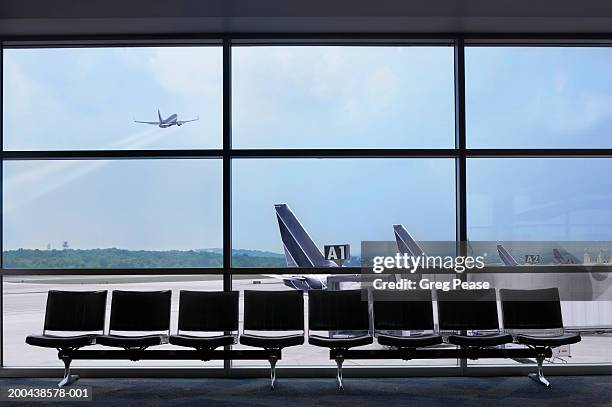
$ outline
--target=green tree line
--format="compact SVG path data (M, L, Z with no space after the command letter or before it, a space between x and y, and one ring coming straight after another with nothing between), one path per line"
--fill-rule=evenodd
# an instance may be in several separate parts
M3 256L3 268L10 268L149 268L209 267L221 268L223 264L222 254L217 252L192 250L186 251L174 250L164 251L109 249L83 249L49 250L23 249L4 251ZM234 267L286 267L285 257L276 254L242 250L238 250L233 253L232 263Z

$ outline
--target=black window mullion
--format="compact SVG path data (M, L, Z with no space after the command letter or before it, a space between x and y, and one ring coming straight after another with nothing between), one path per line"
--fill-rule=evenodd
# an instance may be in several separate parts
M465 46L463 37L457 37L454 48L455 110L455 141L458 154L456 161L456 181L455 185L456 193L456 241L457 255L464 256L467 254L467 218L466 163L466 128L465 105ZM459 360L459 369L461 375L465 375L467 367L467 359L463 358ZM465 281L465 275L461 273L460 278Z
M232 278L231 271L232 249L231 230L232 232L231 217L231 127L231 111L232 107L231 100L231 54L232 48L231 39L227 38L223 40L223 145L223 218L223 291L232 291ZM231 376L232 360L224 360L224 371L226 376ZM230 346L225 346L226 351L232 348Z

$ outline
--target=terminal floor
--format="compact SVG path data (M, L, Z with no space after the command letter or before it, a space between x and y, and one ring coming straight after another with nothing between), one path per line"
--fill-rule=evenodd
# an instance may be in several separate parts
M547 389L524 377L507 377L399 378L372 379L345 378L345 391L340 392L335 389L334 378L300 379L279 378L276 391L270 391L266 379L81 379L76 386L92 386L93 402L65 402L70 406L168 406L284 406L373 406L378 405L393 406L400 405L424 407L431 406L459 407L464 406L587 406L591 407L612 406L612 376L550 376L553 388ZM56 383L50 379L0 379L2 387L9 385L50 386ZM20 406L63 405L65 403L20 402L3 402L8 406Z

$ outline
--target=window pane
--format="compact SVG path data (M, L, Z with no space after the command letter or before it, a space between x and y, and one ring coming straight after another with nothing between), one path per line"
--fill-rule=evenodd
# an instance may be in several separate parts
M29 335L38 335L43 331L47 294L48 290L87 291L108 290L105 330L108 330L110 316L111 292L115 290L146 291L172 290L171 333L175 333L178 325L179 291L185 289L203 291L221 291L223 283L220 275L177 275L136 276L132 275L112 276L74 276L34 276L4 277L3 291L4 343L4 367L30 367L63 368L62 362L58 359L56 350L27 345L24 338ZM197 360L141 360L136 363L128 360L75 360L71 366L76 367L129 367L133 369L156 367L178 367L223 368L223 361L217 360L204 362ZM162 345L154 349L179 349L171 345ZM96 350L109 349L98 345L86 349ZM67 332L68 335L77 333Z
M222 170L221 159L150 160L26 161L5 161L3 178L4 268L133 268L178 267L222 267L222 225Z
M468 228L470 240L481 240L548 241L552 240L571 241L612 241L612 181L608 175L612 169L612 159L599 158L593 159L568 158L564 159L540 159L527 158L523 159L468 159Z
M8 150L110 150L220 148L222 131L222 52L220 47L171 47L149 48L130 47L126 48L83 48L5 49L4 54L4 147ZM200 117L198 121L183 123L180 127L172 124ZM165 120L163 128L159 128L159 117ZM152 122L154 124L134 123L135 120Z
M298 46L278 46L274 47L234 47L233 52L233 145L239 148L451 148L454 144L454 104L453 51L452 47L378 47Z
M612 148L612 140L609 136L612 126L612 77L609 72L612 61L612 48L586 47L468 47L466 51L466 111L468 148Z
M581 272L566 273L563 269L562 264L592 264L608 265L612 258L612 183L608 175L612 169L612 159L602 158L585 159L575 158L560 158L490 159L468 159L468 231L472 247L478 251L479 245L488 245L488 263L503 264L496 245L502 244L519 265L526 265L532 258L536 264L557 265L555 273L538 274L537 268L518 270L521 274L497 274L484 277L497 288L534 288L559 287L562 299L574 293L574 300L561 301L564 327L582 331L582 341L578 344L562 348L559 357L572 363L610 363L612 359L612 336L601 334L612 326L612 303L609 299L612 285L612 272L586 269ZM468 362L471 364L517 364L512 360L498 361L484 360Z
M321 253L325 244L350 244L352 259L345 265L360 266L359 258L361 241L394 241L394 224L403 224L416 240L455 240L455 212L454 161L450 159L242 159L233 161L233 234L233 265L237 267L283 267L287 265L277 216L281 217L290 234L297 236L297 223L301 224L308 236L300 239L299 246L305 247L305 238ZM287 204L287 209L277 209L274 204ZM306 264L298 261L302 268Z

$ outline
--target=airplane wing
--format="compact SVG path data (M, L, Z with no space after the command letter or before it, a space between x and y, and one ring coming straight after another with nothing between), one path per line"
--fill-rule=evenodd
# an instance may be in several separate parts
M159 125L159 122L143 121L134 120L135 123L139 123L155 125Z
M188 120L181 120L177 121L177 124L181 125L188 122L193 122L199 120L199 115L197 118Z

